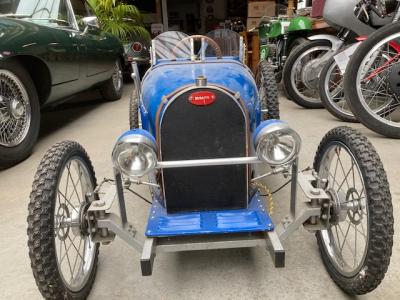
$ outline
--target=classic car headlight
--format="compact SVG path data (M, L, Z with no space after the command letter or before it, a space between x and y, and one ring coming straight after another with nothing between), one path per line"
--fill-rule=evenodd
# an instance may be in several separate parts
M254 145L259 159L273 166L284 165L293 161L297 156L301 147L301 140L299 135L284 122L276 120L270 120L261 123L253 134Z
M114 165L124 174L128 176L141 177L151 172L155 168L157 161L157 147L155 139L149 132L139 129L131 130L122 135L118 140L114 148L112 156Z

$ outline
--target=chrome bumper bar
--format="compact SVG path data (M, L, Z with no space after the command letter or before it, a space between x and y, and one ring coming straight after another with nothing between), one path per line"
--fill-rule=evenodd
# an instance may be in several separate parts
M227 158L207 159L193 160L171 161L163 161L157 162L156 167L157 169L176 168L193 167L210 166L229 165L252 164L257 164L264 163L257 157L239 157L237 158Z

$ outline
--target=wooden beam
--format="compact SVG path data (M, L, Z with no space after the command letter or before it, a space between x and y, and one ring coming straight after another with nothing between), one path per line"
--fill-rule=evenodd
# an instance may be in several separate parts
M294 0L289 0L288 3L288 14L290 18L293 14L295 8L294 5L294 3L295 5Z

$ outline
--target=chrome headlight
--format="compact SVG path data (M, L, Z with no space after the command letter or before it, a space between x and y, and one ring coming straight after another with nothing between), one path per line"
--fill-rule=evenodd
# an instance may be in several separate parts
M118 140L114 148L112 156L114 165L125 175L135 177L141 177L149 173L154 170L157 163L157 146L154 138L148 131L138 129L129 131L122 135Z
M273 166L285 165L291 162L297 157L301 147L301 140L299 135L284 122L276 120L270 120L261 123L254 133L254 145L259 159Z

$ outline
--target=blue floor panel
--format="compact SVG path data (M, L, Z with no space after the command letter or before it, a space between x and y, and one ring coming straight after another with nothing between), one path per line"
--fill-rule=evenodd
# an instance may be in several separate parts
M194 212L167 214L163 206L155 199L149 217L146 232L146 237L160 237L175 236L209 234L238 233L243 232L272 231L274 226L265 206L264 201L257 193L252 199L247 209Z

